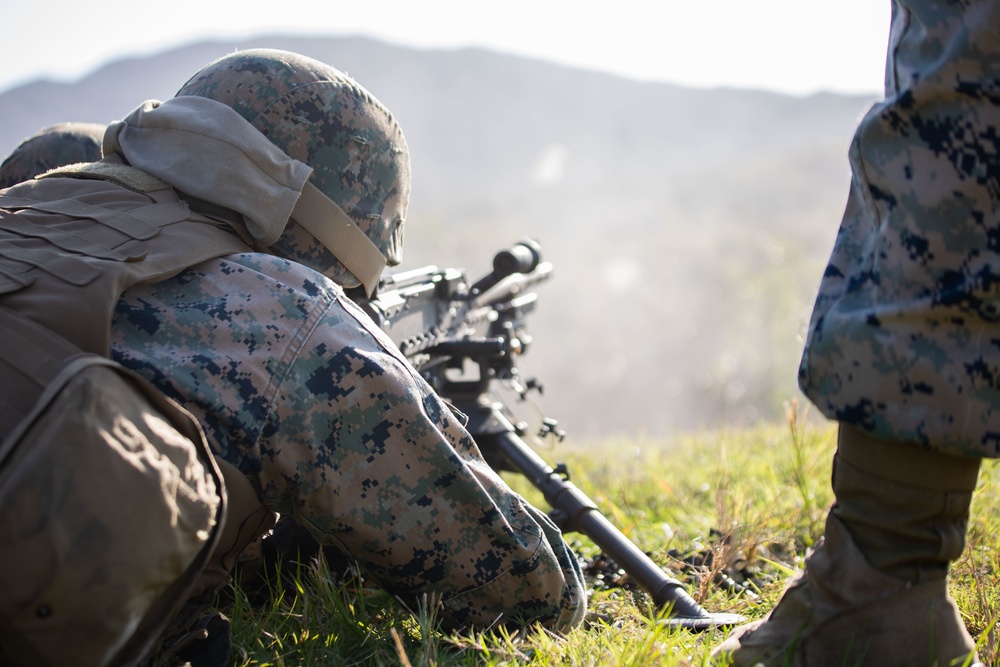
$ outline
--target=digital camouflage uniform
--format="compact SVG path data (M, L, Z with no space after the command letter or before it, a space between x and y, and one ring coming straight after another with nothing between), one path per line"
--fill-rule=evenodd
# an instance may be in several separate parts
M509 613L521 613L565 626L580 612L579 588L562 585L563 569L570 580L576 575L574 558L549 520L512 493L482 460L474 442L445 404L427 386L383 333L333 284L301 265L263 254L243 254L203 264L172 280L129 290L119 304L113 324L114 359L145 376L199 418L217 455L238 466L254 481L269 509L296 517L323 544L338 546L388 589L412 604L422 593L439 592L453 622L487 625Z
M53 168L76 163L92 162L100 159L102 155L101 148L105 126L101 124L69 122L45 127L23 141L18 146L0 165L0 189L28 180Z
M409 181L407 148L392 116L360 86L332 68L291 53L250 51L227 56L192 78L170 102L146 104L108 134L105 151L176 186L201 212L223 216L241 213L262 252L237 254L199 264L171 279L127 289L117 307L112 326L112 358L143 376L198 418L216 455L242 470L269 509L293 517L322 544L335 546L360 564L366 574L414 609L423 594L442 598L441 619L452 628L538 621L556 630L568 630L581 622L586 603L579 564L554 525L510 489L486 463L460 421L368 317L344 293L341 285L356 286L359 281L293 219L274 231L273 214L264 210L302 184L296 160L314 169L303 174L365 230L391 264L398 262ZM244 166L247 144L264 137L286 154ZM235 137L231 118L212 126L214 114L232 108L255 129ZM164 136L188 123L199 123L195 141ZM198 103L195 115L180 117L189 94L222 103ZM276 178L281 182L275 197L259 196Z
M734 666L839 667L843 665L979 665L975 643L949 590L948 571L964 550L970 508L982 458L1000 456L1000 375L1000 209L1000 0L953 1L893 0L886 74L886 99L872 108L858 126L850 151L853 180L841 227L817 297L800 368L800 386L813 403L839 426L831 483L835 499L820 538L770 614L733 630L713 654L729 656Z
M800 368L800 387L826 416L886 438L919 442L941 450L981 457L1000 457L1000 32L1000 2L907 2L905 11L895 4L886 75L886 99L872 108L860 124L850 150L853 179L844 218L819 291Z

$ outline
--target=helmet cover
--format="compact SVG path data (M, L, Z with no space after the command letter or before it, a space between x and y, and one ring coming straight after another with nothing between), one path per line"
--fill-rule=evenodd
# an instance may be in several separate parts
M231 107L287 155L313 168L310 183L344 210L381 251L389 265L396 265L402 260L402 235L410 188L409 154L402 132L392 115L379 101L349 76L322 62L294 53L270 49L254 49L234 52L207 65L180 88L176 97L191 95L209 98ZM355 287L359 281L314 237L292 219L268 252L308 265L345 287Z
M76 163L99 161L102 156L102 140L106 126L95 123L80 123L70 122L48 126L22 141L14 151L0 164L0 188L5 188L36 177L52 169Z

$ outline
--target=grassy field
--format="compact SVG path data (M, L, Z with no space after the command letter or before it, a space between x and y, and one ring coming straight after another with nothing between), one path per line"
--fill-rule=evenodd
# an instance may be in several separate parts
M606 516L677 579L708 611L737 613L751 619L764 615L777 599L787 578L802 565L805 552L821 534L831 496L829 481L836 434L831 426L808 423L793 406L785 423L748 429L695 434L670 443L638 440L585 446L559 445L556 450L540 452L549 462L566 461L575 484L596 501ZM562 638L539 630L517 634L445 634L436 630L432 604L413 617L359 578L336 581L323 561L312 564L262 608L249 606L240 594L232 611L235 645L247 652L238 665L402 665L406 666L497 665L713 665L709 654L724 634L718 631L694 633L662 624L648 597L615 572L599 567L598 550L579 534L570 534L593 586L586 625ZM986 462L976 494L966 551L952 571L952 590L986 665L1000 665L994 626L998 613L997 552L995 543L1000 525L1000 505L993 464ZM511 485L542 508L545 502L518 476L510 476Z

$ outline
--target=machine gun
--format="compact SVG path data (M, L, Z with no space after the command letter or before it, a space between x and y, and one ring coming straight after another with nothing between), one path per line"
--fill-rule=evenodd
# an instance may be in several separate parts
M540 245L526 240L494 255L492 271L472 284L462 270L432 266L384 276L371 298L355 298L358 303L381 327L441 397L470 418L467 428L493 470L519 473L538 489L552 508L549 515L562 532L580 532L592 540L650 595L657 608L667 610L667 623L697 630L740 623L743 619L735 614L709 614L685 590L682 583L672 578L602 515L594 503L570 481L565 466L550 467L524 440L529 428L498 395L501 384L523 397L540 386L522 378L516 362L532 343L524 322L539 301L534 287L552 276L552 263L542 261ZM565 435L554 420L544 419L539 437Z

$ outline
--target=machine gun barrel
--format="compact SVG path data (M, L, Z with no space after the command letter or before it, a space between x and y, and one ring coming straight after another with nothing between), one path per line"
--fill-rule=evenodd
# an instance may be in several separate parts
M739 624L743 619L740 615L709 613L689 595L681 582L671 577L604 516L592 500L570 481L566 472L553 469L517 434L517 428L504 416L501 405L483 406L471 416L470 427L478 444L494 467L514 471L524 476L543 496L552 509L549 516L563 532L578 532L588 537L609 556L640 586L649 594L656 608L668 611L665 623L694 630L704 630L712 627Z

